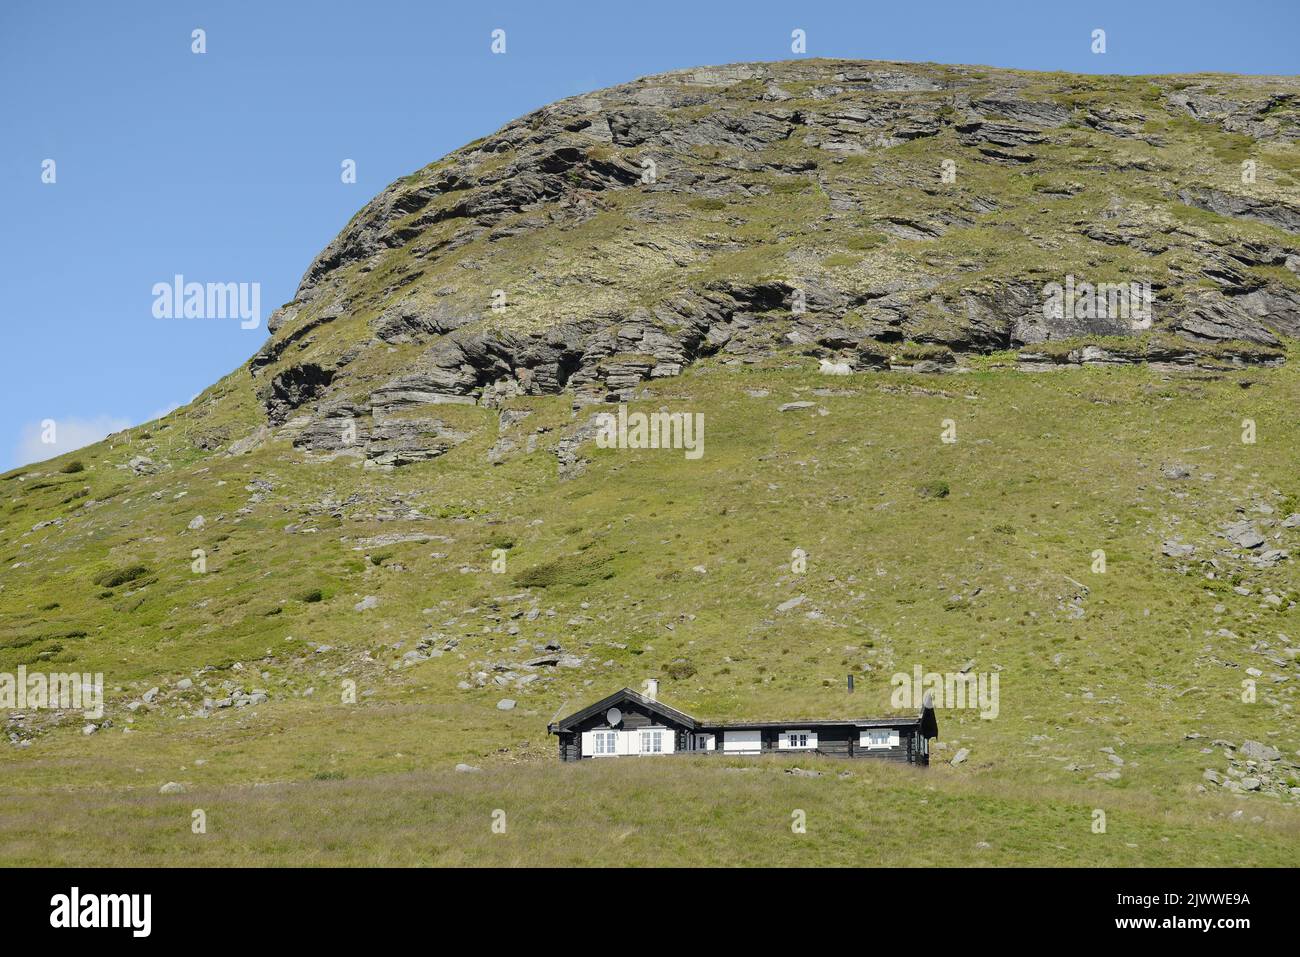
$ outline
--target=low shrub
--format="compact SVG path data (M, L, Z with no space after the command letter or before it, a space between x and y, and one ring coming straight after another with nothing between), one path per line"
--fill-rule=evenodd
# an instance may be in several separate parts
M933 498L940 499L948 497L950 493L950 485L945 481L939 480L935 480L921 484L917 490L919 495L924 498Z
M102 572L93 579L94 584L110 589L136 580L148 574L149 570L145 565L136 564L121 568Z

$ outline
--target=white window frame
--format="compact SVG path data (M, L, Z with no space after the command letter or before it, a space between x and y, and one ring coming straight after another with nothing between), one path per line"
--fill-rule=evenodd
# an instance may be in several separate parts
M663 735L668 732L660 728L646 728L639 731L639 754L661 754L666 753L663 747ZM647 748L648 743L654 746Z
M593 739L594 748L593 755L600 757L617 756L618 750L617 745L619 732L599 730L594 732Z
M859 746L873 750L880 749L887 749L897 746L895 739L898 733L896 729L890 728L871 728L861 730L860 735ZM885 736L883 742L874 741L873 738L879 735Z
M790 730L779 733L778 742L778 750L815 750L817 746L817 734L809 730Z

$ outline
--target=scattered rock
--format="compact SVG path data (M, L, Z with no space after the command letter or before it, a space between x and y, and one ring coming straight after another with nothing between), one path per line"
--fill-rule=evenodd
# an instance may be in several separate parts
M142 455L131 458L126 465L135 475L143 475L156 474L159 470L159 466L150 458Z
M1237 751L1245 758L1256 761L1275 761L1281 757L1281 752L1277 749L1253 740L1245 740Z
M1255 549L1264 544L1266 540L1254 527L1249 521L1241 521L1225 527L1224 533L1228 541L1240 548L1249 549Z

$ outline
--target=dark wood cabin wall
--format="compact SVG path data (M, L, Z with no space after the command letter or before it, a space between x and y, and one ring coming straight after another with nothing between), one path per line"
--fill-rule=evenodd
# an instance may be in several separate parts
M924 751L918 730L914 728L897 728L900 741L898 746L887 749L870 749L858 745L859 729L854 727L805 725L793 726L788 730L809 730L818 734L818 753L834 757L869 758L928 765L928 756ZM630 707L625 709L621 730L635 730L652 725L668 727L673 734L676 753L703 753L689 751L690 732L646 711ZM581 735L583 731L608 729L603 713L591 717L570 731L558 733L560 760L573 761L590 756L581 754ZM779 749L781 729L761 729L761 753L796 755L802 752ZM698 731L715 735L716 751L711 753L722 755L722 729L701 727Z
M856 727L835 726L819 726L815 724L792 725L788 730L809 731L818 734L818 746L815 753L831 756L851 758L878 758L908 763L924 759L915 741L918 731L904 727L894 728L899 734L899 745L886 749L861 747L858 742L860 729ZM760 729L760 753L796 755L802 752L796 750L781 750L780 745L780 735L788 729L765 729ZM700 733L714 734L717 741L717 753L722 754L724 729L706 726L700 726ZM684 734L678 750L686 750Z
M566 761L578 760L581 756L580 751L581 742L578 736L570 732L560 732L557 736L559 740L559 755L561 760Z

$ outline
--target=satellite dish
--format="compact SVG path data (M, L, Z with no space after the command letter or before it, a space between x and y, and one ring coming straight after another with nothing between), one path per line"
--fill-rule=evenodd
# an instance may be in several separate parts
M606 713L606 720L610 726L617 726L622 720L623 715L618 707L612 707Z

